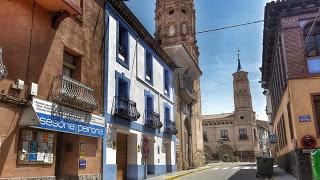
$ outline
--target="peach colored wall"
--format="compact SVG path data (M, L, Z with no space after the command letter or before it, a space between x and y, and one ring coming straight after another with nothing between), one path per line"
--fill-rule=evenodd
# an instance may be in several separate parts
M320 93L320 77L316 78L298 79L293 80L289 80L288 87L285 92L282 98L281 103L276 114L275 119L273 123L274 131L279 121L281 116L284 115L284 119L286 131L286 137L288 142L288 146L284 148L277 153L278 156L285 154L297 148L303 148L301 144L301 139L306 135L311 135L316 138L317 143L316 146L320 148L320 139L317 135L316 131L315 118L313 110L311 98L311 94L316 93ZM290 130L287 109L287 103L291 101L291 105L292 119L293 125L294 139L290 141ZM299 115L310 115L311 122L299 122ZM297 142L297 146L295 145Z

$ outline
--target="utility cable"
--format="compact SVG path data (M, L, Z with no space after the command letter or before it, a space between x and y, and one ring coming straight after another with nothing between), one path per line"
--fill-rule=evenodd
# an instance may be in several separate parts
M210 29L196 32L195 34L201 34L211 32L223 30L228 29L234 28L238 27L245 26L258 23L264 22L264 20L259 20L257 21L249 22L235 25L227 26L219 28L214 29Z

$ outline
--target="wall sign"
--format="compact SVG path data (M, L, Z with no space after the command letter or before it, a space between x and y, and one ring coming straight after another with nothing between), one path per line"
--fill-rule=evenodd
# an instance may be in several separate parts
M69 133L78 134L87 136L100 137L104 137L105 127L105 121L103 117L71 108L35 98L33 98L32 105L40 122L39 125L32 127L38 128Z
M275 144L277 141L276 135L274 134L270 134L269 137L269 143L271 144Z
M311 120L310 115L300 115L299 118L299 122L310 122Z
M85 169L86 167L86 160L82 159L80 159L79 162L79 169Z

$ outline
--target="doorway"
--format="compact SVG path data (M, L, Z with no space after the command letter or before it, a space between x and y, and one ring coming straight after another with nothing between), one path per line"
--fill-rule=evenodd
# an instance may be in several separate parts
M117 173L117 180L126 180L127 161L127 135L125 134L117 133L117 146L116 155Z

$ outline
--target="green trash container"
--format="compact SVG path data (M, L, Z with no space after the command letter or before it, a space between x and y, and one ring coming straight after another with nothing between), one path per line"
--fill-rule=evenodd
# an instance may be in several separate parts
M312 160L312 164L313 176L315 180L320 180L320 149L317 150L311 153Z
M259 178L272 178L273 174L273 164L274 158L270 157L259 157L255 158L257 159L257 170L256 177Z

